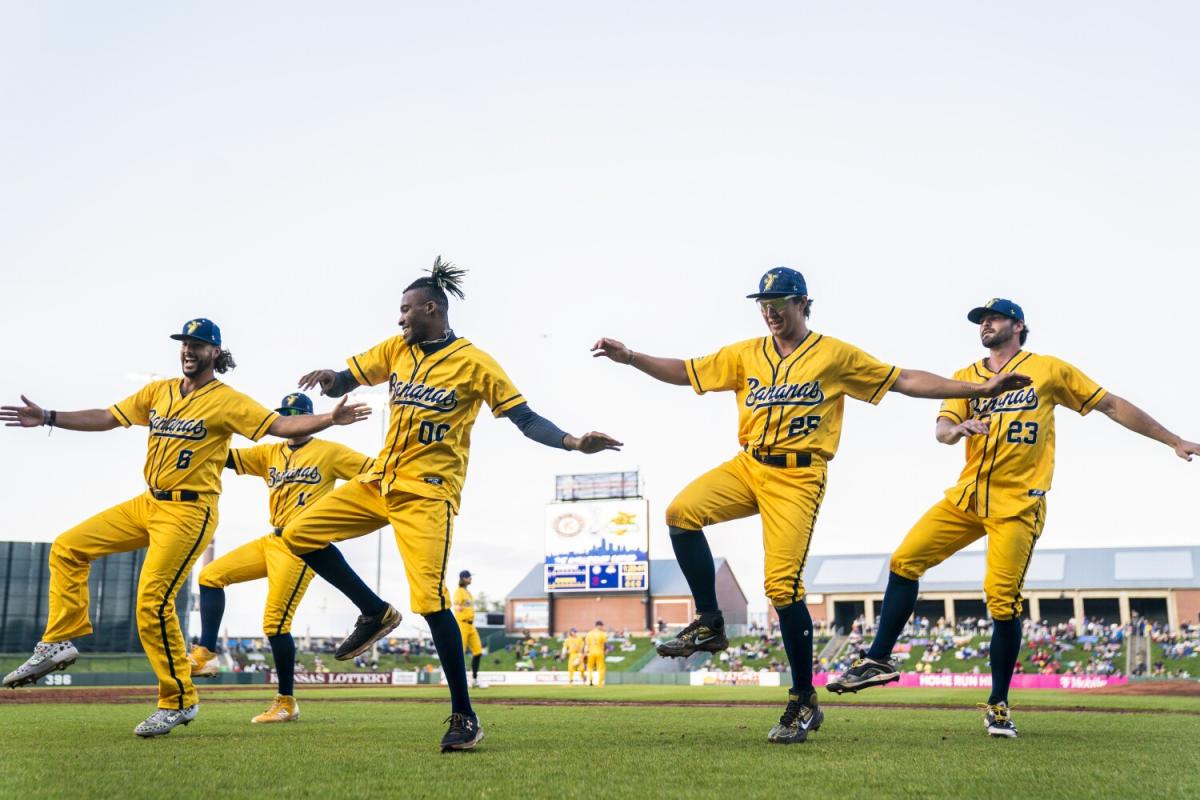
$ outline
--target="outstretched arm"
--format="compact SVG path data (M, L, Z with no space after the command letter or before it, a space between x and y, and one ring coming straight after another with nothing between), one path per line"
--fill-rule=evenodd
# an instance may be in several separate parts
M592 348L593 357L606 357L618 363L632 366L658 380L673 385L687 386L691 383L688 378L684 361L679 359L655 357L633 351L617 340L606 338L602 338L595 343Z
M622 443L602 433L590 432L580 438L564 432L551 422L530 409L527 403L522 403L502 414L515 424L527 438L550 447L579 451L590 454L606 450L619 450Z
M1018 373L999 373L984 383L980 384L947 379L929 372L905 369L901 371L899 376L893 385L892 390L913 397L929 399L970 398L994 397L1005 392L1031 385L1031 378Z
M1172 447L1178 456L1190 462L1193 455L1200 454L1200 444L1184 440L1164 427L1143 410L1126 400L1110 392L1094 407L1125 428Z
M347 405L344 396L331 412L323 414L307 414L277 418L268 429L269 434L283 438L292 438L314 434L324 430L333 425L349 425L368 417L372 410L364 403Z
M91 432L113 430L121 425L115 417L108 409L93 409L78 411L54 411L43 409L21 394L22 406L0 406L0 420L10 427L34 427L49 425L70 430Z
M936 428L935 437L939 442L949 445L955 444L965 436L982 435L987 435L989 430L989 421L978 419L969 419L961 423L956 423L948 417L938 417Z
M340 371L323 369L310 372L301 377L298 383L299 388L306 391L316 386L320 386L322 395L332 397L340 397L352 391L360 385L348 369Z

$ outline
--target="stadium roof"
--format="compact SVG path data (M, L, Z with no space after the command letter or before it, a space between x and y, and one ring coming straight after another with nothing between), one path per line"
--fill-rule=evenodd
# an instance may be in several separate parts
M1025 590L1114 590L1200 588L1200 546L1148 547L1065 549L1035 549L1025 580ZM882 593L886 587L890 554L811 556L805 572L805 587L808 593ZM982 588L986 555L984 551L962 551L927 572L920 582L923 591L978 591Z
M675 560L671 559L651 559L649 568L650 578L650 592L652 596L690 596L691 592ZM525 599L547 596L543 581L543 562L537 562L510 593L507 597ZM717 572L725 562L724 558L713 559Z

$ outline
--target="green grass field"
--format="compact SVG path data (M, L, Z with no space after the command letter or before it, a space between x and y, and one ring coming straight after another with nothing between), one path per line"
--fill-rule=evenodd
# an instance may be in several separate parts
M0 795L7 797L321 797L340 796L421 797L696 797L862 797L965 798L1194 797L1200 794L1200 769L1195 743L1200 737L1200 699L1038 691L1014 695L1020 739L992 741L983 732L975 691L889 688L841 698L821 693L826 723L805 745L768 745L764 735L782 709L783 690L742 687L613 686L598 689L515 687L476 692L476 705L488 737L474 752L439 755L436 747L447 711L445 691L437 688L300 689L302 719L290 725L252 726L247 720L267 705L269 690L202 690L202 716L163 739L140 741L130 731L153 707L153 692L144 688L119 689L111 702L85 702L60 690L35 690L50 698L75 701L17 705L12 694L0 695Z

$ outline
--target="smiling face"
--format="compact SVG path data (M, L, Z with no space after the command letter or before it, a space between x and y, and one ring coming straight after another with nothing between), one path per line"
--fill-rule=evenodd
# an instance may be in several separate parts
M404 340L410 345L440 337L445 330L438 330L438 309L437 304L424 289L417 288L406 291L402 297L401 314L398 323L402 329Z
M804 311L808 299L802 295L776 298L759 298L758 303L763 319L772 336L787 339L798 337L805 329L805 318Z
M222 350L218 347L195 339L185 338L181 341L180 356L183 375L188 378L193 378L213 368L216 359Z
M997 349L1007 344L1025 328L1023 324L1007 316L995 313L989 313L982 317L979 324L980 339L984 347L991 349Z

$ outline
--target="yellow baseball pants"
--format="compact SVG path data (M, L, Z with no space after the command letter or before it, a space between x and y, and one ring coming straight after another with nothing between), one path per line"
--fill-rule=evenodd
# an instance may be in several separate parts
M465 623L459 620L459 626L464 648L464 652L469 652L473 656L478 656L482 654L482 646L481 639L477 630L472 623Z
M581 653L569 653L567 666L568 676L568 682L573 683L574 677L578 672L581 682L586 682L583 658Z
M424 615L450 608L449 594L445 586L445 577L452 536L454 509L450 502L401 492L393 492L381 497L377 483L367 484L352 479L326 495L285 527L282 537L285 545L297 555L318 550L328 545L367 534L391 523L410 587L410 606L413 612Z
M818 511L825 491L826 471L824 463L815 455L811 467L781 468L760 464L743 451L734 458L699 477L682 490L666 509L666 521L671 526L686 530L697 530L714 524L759 514L762 521L764 556L764 588L767 597L775 607L785 607L800 601L805 596L802 576Z
M263 621L263 633L268 637L290 633L292 617L314 576L313 571L284 545L281 537L272 533L242 545L210 563L200 571L199 585L221 589L233 584L255 580L266 577L268 582L268 592Z
M146 548L137 590L136 620L141 644L158 679L159 689L158 708L181 709L199 702L192 680L186 647L175 609L176 597L196 560L211 539L218 522L217 495L203 495L195 502L157 501L147 492L98 514L60 535L52 545L49 558L50 580L49 616L42 640L55 643L90 634L88 578L91 562L106 555Z
M587 675L590 682L594 685L599 686L603 686L605 682L606 666L604 654L589 653L587 657Z
M945 499L931 507L909 532L891 557L890 570L912 580L919 580L926 571L983 536L988 536L984 588L988 611L995 620L1017 619L1023 611L1022 588L1035 545L1044 527L1046 504L1043 496L1037 503L1019 516L1002 518L982 518L971 512L961 510Z

